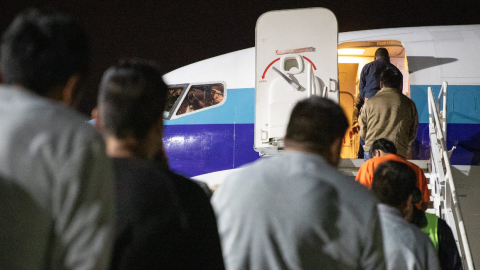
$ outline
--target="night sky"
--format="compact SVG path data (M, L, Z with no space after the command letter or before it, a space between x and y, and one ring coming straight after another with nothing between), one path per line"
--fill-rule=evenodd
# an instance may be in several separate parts
M340 32L383 28L443 25L480 24L480 0L466 1L424 1L420 0L400 1L385 0L381 1L320 1L271 0L265 1L186 1L182 0L164 1L102 1L66 0L44 1L2 0L0 7L0 29L2 34L17 13L29 7L62 11L70 14L79 22L90 37L93 52L90 72L82 88L84 94L79 97L78 108L85 113L89 112L95 103L97 86L104 70L118 59L124 57L139 57L155 60L161 64L165 73L188 64L226 53L255 46L255 26L257 18L263 13L272 10L312 7L324 7L333 11L337 18Z

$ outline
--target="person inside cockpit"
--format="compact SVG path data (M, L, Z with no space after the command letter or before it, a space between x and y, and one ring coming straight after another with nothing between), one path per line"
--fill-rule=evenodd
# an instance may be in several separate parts
M212 88L210 92L212 97L212 105L214 105L218 104L222 102L224 97L223 96L223 92L221 88L217 86L212 86Z

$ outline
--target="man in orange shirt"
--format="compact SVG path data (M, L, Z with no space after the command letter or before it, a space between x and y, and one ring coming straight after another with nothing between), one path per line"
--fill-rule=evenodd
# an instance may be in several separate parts
M416 206L422 210L426 210L428 203L430 200L430 191L427 185L428 183L423 172L421 168L416 165L397 155L397 151L395 145L390 141L382 138L375 141L370 148L369 153L372 158L364 162L364 164L360 167L357 175L356 180L365 186L371 188L372 184L373 174L378 165L388 160L392 160L401 162L406 164L414 170L416 174L417 178L417 187L421 190L422 194L423 201Z

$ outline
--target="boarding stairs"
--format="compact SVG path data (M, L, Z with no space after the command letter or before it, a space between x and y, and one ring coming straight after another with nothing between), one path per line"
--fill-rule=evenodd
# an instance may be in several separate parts
M429 211L433 211L436 215L445 220L452 230L455 237L462 261L465 270L470 270L475 269L472 254L468 240L479 241L479 239L473 239L473 237L468 237L458 195L453 178L452 167L449 160L451 153L454 149L447 151L446 139L447 133L447 95L448 83L444 81L436 101L431 87L428 87L429 133L430 137L431 157L426 175L429 179L431 191L431 195L433 199L433 208ZM442 111L438 110L442 104Z
M427 212L435 214L446 221L452 230L462 259L463 269L468 270L475 269L474 264L474 257L478 262L480 259L480 254L474 254L472 255L470 241L479 253L480 249L480 220L478 216L479 211L477 206L480 205L480 188L473 189L472 186L476 186L474 174L477 172L480 177L480 166L451 166L449 158L454 148L448 151L446 147L447 107L447 96L448 82L443 82L438 98L435 100L431 86L428 90L429 130L430 140L431 156L429 160L408 160L423 169L427 179L429 179L429 188L431 191L432 208L427 209ZM356 176L358 169L363 163L363 159L342 159L339 165L339 169L348 175ZM459 182L462 188L461 194L458 193L455 184ZM466 224L463 214L467 212L470 221ZM441 104L443 110L439 110ZM459 206L462 201L462 208ZM454 182L453 174L456 180ZM465 230L467 226L469 230Z

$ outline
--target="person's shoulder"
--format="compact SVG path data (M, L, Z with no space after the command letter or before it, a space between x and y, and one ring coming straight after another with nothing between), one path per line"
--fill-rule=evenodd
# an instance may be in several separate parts
M391 160L398 161L405 163L406 160L395 154L392 154L390 153L383 156L376 157L371 159L373 161L378 165L383 162Z
M389 232L389 238L393 239L405 248L415 253L415 250L424 250L429 247L428 245L431 241L428 236L419 229L416 225L408 223L405 219L399 216L389 214L384 211L378 211L383 224L382 227ZM394 234L390 233L394 231Z
M413 247L419 249L428 250L426 249L434 248L432 243L428 235L421 231L418 227L413 224L407 224L408 228L409 231L412 236L412 243L414 244Z
M323 178L327 183L332 185L335 189L338 197L338 205L342 212L352 220L355 220L356 224L361 227L364 226L371 226L374 221L378 219L377 200L369 189L358 181L355 181L354 176L350 177L345 175L340 172L336 172L329 175L325 175ZM326 179L327 176L330 179Z
M436 217L438 218L438 220L437 227L440 228L442 227L445 228L447 227L450 228L446 221L441 218Z
M399 72L401 72L396 65L395 65L390 62L387 63L387 64L389 68L397 70Z
M379 91L372 97L367 100L364 105L362 109L363 110L368 111L372 111L381 110L381 106L378 106L384 104L384 98L381 92Z
M378 166L379 163L383 162L383 161L382 157L373 157L365 161L364 162L361 166L361 167Z
M191 180L184 177L173 172L167 168L159 165L153 161L140 158L113 158L116 172L122 176L130 175L135 176L140 180L146 182L150 182L152 181L161 183L162 182L166 183L175 187L176 190L180 189L180 193L188 190L194 193L204 193L199 186Z
M372 172L373 172L372 169L374 169L377 165L378 167L378 158L373 157L365 161L364 162L360 167L359 170L359 172L366 173L367 171Z
M50 108L58 117L56 117L53 123L57 124L61 124L66 127L70 127L77 130L82 132L86 132L90 133L95 130L93 126L87 122L89 120L86 116L71 108L62 103L57 102L53 101L49 102L49 104L45 104L45 106Z
M152 161L139 158L113 158L113 163L117 181L118 184L125 183L128 188L135 188L147 187L156 188L170 185L169 183L170 179L167 175L160 170L156 164Z
M113 162L115 166L118 170L127 170L137 172L161 174L160 170L157 167L154 162L147 160L139 158L113 158Z
M416 105L414 101L410 98L402 94L402 96L404 96L409 103L413 110L414 108L416 111Z
M62 103L45 98L29 92L27 90L23 90L18 93L25 107L19 110L20 115L16 127L17 131L27 127L30 133L31 142L41 139L45 142L41 147L52 147L60 157L74 157L81 152L91 154L105 156L105 145L101 135L97 132L93 126L86 122L88 119L82 114Z
M30 92L27 90L21 90L19 95L22 95L23 100L27 103L31 104L30 109L40 111L36 118L40 118L45 115L39 113L49 114L53 114L52 113L56 115L55 120L58 121L62 121L68 123L76 124L78 122L84 122L88 120L86 117L77 111L63 103L59 101L55 101L38 95Z
M139 158L113 158L114 169L116 176L117 190L124 191L128 191L133 194L137 194L142 191L146 198L165 200L157 197L166 196L175 200L179 200L181 204L190 208L196 203L203 206L194 206L201 209L209 199L206 194L199 185L188 179L171 171L167 168L159 165L156 162Z
M355 178L349 177L339 172L336 172L336 175L335 180L338 181L341 186L342 189L346 189L350 190L355 193L359 196L351 199L357 200L357 199L361 201L366 199L372 202L372 203L376 203L376 202L372 194L367 187L366 187L353 179Z
M363 177L367 172L370 168L375 167L375 160L373 160L377 158L371 158L367 160L360 166L357 176L357 178L361 176Z
M92 139L97 140L102 139L100 135L91 124L88 123L88 118L84 115L72 108L60 102L53 101L33 94L29 97L32 103L30 115L32 115L29 121L35 121L36 123L40 123L48 130L53 133L62 134L80 140L82 139L87 140Z
M257 178L261 178L264 173L273 172L271 168L280 167L283 162L285 162L283 153L277 156L267 157L263 157L252 162L244 165L239 168L234 170L228 175L228 179L227 183L235 185L241 183L237 183L238 180L243 183L248 182L255 182Z
M355 208L375 208L376 200L368 188L363 185L359 182L355 181L355 177L346 175L338 170L337 168L326 165L322 167L318 167L316 171L312 171L312 177L318 177L321 181L325 181L336 187L341 197L340 201L348 203ZM314 173L318 176L313 176Z
M413 100L409 97L404 94L403 92L399 92L398 95L403 101L411 105L415 106L415 104Z
M404 108L406 109L408 107L412 110L416 111L416 105L414 101L412 99L401 93L400 92L399 97L400 97L402 102L402 106L406 106Z
M373 62L370 62L364 65L365 66L361 69L364 70L365 70L365 71L369 69L371 67L377 64L375 61L371 61Z
M160 168L161 173L171 180L178 192L180 197L187 198L193 200L200 198L209 200L207 195L200 185L188 178L179 174L175 173L169 169L165 167Z
M421 170L422 169L415 164L395 154L387 154L387 155L370 159L369 161L370 161L375 164L375 167L386 161L395 161L407 164L408 165L413 169L416 170Z
M416 164L405 159L403 159L406 164L410 166L408 167L410 167L416 172L422 172L423 174L423 170L417 165Z
M397 224L396 229L395 229L398 233L396 237L402 239L406 245L410 246L411 249L423 248L431 241L428 236L424 233L414 224L408 223L405 219L401 217L397 217L393 218L390 216L384 217L390 219Z

